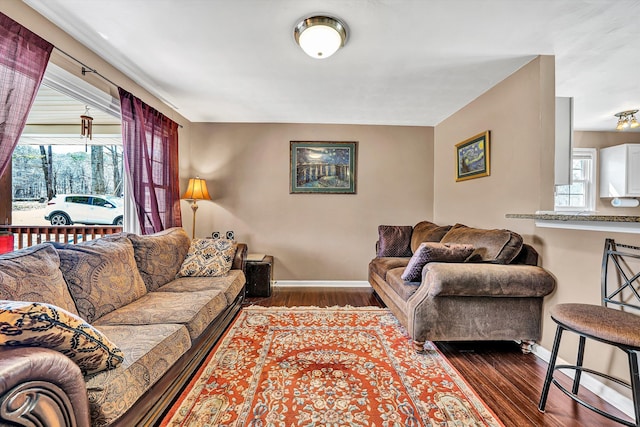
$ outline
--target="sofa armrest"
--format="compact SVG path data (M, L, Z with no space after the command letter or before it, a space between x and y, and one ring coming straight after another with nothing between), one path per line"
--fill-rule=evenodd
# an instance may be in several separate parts
M501 297L543 297L554 291L556 282L554 277L541 267L524 265L475 264L470 263L428 263L423 270L423 279L421 287L426 287L428 295L434 297L438 296Z
M247 253L248 249L246 244L242 243L238 243L236 253L232 265L232 269L241 269L246 275L246 269L245 271Z
M54 350L32 347L22 347L0 349L0 424L31 426L36 425L89 427L89 407L85 381L78 366L69 358Z

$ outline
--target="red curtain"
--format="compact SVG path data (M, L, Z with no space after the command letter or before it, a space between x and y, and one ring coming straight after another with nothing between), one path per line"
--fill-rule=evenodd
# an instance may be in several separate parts
M4 14L0 13L0 176L2 176L11 161L11 156L25 125L29 112L37 93L52 51L53 45L30 31Z
M178 175L179 171L178 158L178 124L168 118L123 89L119 88L121 106L123 147L125 166L142 234L151 234L171 227L182 226Z

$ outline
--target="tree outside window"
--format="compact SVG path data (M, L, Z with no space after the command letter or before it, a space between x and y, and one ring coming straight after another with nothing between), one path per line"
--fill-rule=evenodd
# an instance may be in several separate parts
M41 211L46 207L46 203L57 195L68 194L86 194L123 196L123 162L121 145L66 145L57 143L55 136L49 139L41 138L42 145L18 144L12 156L12 207L13 225L41 225L48 224Z

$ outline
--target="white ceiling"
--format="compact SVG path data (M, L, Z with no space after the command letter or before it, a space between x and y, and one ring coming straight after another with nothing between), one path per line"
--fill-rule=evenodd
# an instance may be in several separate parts
M556 95L574 97L576 130L613 130L615 123L614 112L640 107L640 47L640 0L206 0L22 0L194 122L260 122L436 125L541 53L556 56ZM293 28L299 19L317 11L333 14L346 22L350 30L348 45L331 57L320 61L306 56L293 40Z

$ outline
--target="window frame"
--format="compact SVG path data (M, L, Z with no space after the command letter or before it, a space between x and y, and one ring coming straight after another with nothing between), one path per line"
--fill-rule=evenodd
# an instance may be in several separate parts
M595 212L596 200L596 196L597 176L596 172L597 168L597 149L593 148L580 148L572 148L571 160L572 164L571 171L571 182L567 185L559 185L554 187L554 210L560 212L575 212L579 213L588 212ZM589 161L588 171L584 171L585 179L577 182L585 182L585 188L584 195L585 197L585 202L584 206L559 206L557 203L558 191L558 187L570 186L574 184L573 173L573 163L574 159L584 159Z
M120 101L107 92L76 76L50 60L43 78L42 84L50 88L80 101L92 107L105 112L121 120ZM123 231L140 234L140 228L137 217L136 206L131 193L130 180L125 167L123 167L124 218ZM10 166L4 175L0 177L0 186L5 185L11 195L12 177L12 170ZM12 209L12 198L5 199L6 207L0 202L0 214L7 208L7 215L11 215ZM26 128L21 137L30 135Z

